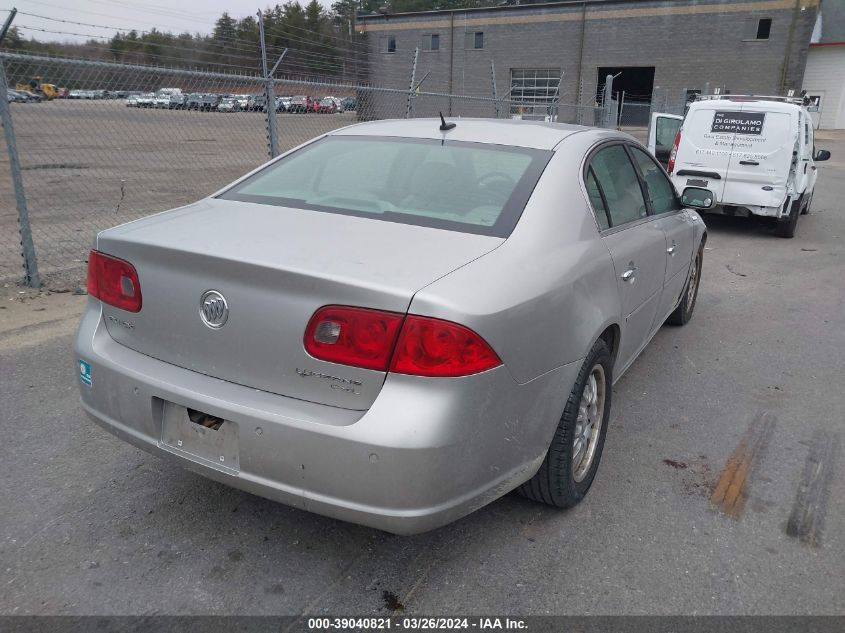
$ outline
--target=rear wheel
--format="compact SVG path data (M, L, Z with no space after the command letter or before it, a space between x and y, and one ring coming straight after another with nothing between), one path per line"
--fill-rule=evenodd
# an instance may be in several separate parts
M800 198L792 203L789 216L785 219L779 220L775 227L775 235L784 238L793 238L795 233L802 200Z
M687 284L684 289L681 301L677 307L670 315L666 321L667 324L680 326L685 325L691 318L697 299L698 292L703 261L703 245L702 245L692 263L690 272Z
M596 342L585 360L574 386L570 394L545 459L534 477L518 488L518 492L527 498L557 507L568 508L580 502L589 490L598 468L605 440L611 404L611 384L612 358L606 343L601 339Z

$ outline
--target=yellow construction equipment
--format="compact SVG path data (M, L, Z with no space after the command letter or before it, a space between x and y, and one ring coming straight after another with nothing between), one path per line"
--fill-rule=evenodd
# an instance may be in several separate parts
M50 83L42 83L40 76L35 76L28 84L20 83L16 83L16 90L21 91L28 91L39 95L48 100L59 97L59 93L55 85Z

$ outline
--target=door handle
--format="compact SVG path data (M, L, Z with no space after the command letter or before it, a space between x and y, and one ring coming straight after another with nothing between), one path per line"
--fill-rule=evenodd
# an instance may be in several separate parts
M758 166L759 162L751 160L743 160L739 161L739 164L743 165L752 166Z
M666 249L666 252L671 255L674 256L674 255L676 248L676 243L677 242L673 241L672 245Z
M621 274L621 280L626 281L633 282L635 278L636 272L638 270L636 266L632 266Z

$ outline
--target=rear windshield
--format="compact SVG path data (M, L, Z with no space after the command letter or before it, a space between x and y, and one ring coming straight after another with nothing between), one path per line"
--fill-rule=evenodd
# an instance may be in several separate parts
M330 136L311 144L258 172L219 196L224 199L298 208L506 238L512 232L537 181L551 155L550 151L486 144L434 140L378 137Z

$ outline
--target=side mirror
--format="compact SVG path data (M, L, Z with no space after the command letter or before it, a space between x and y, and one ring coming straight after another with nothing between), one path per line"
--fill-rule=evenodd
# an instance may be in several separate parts
M702 210L707 210L712 209L715 205L715 195L709 190L696 187L686 187L682 193L681 200L684 206Z
M817 150L817 151L814 157L814 161L824 161L828 160L831 156L830 151L826 150Z

